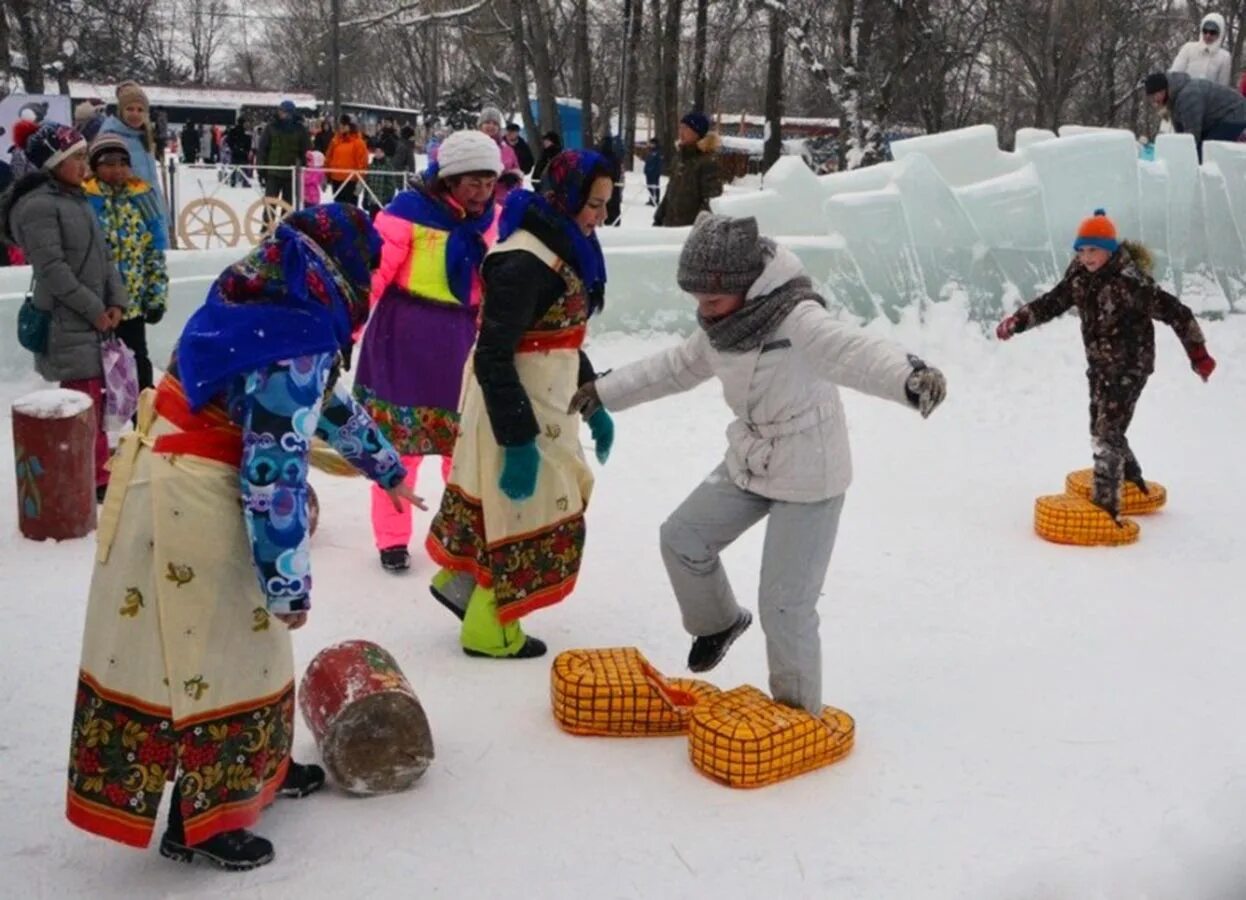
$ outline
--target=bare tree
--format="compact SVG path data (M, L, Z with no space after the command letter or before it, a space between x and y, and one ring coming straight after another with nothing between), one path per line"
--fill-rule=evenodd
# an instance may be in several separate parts
M209 84L214 59L224 38L225 15L227 11L224 0L187 0L184 16L179 17L183 25L183 32L190 49L191 77L195 84Z

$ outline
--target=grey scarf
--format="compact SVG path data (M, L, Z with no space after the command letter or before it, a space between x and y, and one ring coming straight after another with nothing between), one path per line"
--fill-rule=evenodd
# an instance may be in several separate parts
M746 301L743 307L732 314L710 320L698 314L698 322L705 332L712 346L720 352L749 352L757 349L799 303L810 299L825 307L827 302L814 290L811 280L806 276L802 275L789 281L770 293Z

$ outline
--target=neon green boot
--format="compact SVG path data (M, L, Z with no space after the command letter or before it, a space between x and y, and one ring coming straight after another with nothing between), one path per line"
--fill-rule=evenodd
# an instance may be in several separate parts
M501 659L523 659L540 657L546 653L546 645L538 639L525 635L518 621L502 624L498 618L494 591L477 585L472 592L466 610L461 631L461 645L468 656Z

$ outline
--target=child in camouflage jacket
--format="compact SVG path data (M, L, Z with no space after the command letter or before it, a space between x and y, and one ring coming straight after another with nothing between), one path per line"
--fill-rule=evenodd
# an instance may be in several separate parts
M1081 224L1074 246L1077 255L1056 287L1000 322L995 333L1001 341L1051 320L1075 306L1079 312L1087 360L1090 401L1090 422L1094 456L1093 502L1119 522L1120 492L1123 477L1146 493L1148 487L1125 435L1139 398L1155 365L1154 318L1170 326L1183 345L1195 372L1206 382L1217 365L1206 349L1204 336L1191 310L1156 284L1150 274L1151 254L1138 243L1118 241L1114 224L1101 209Z
M155 325L162 319L167 306L168 280L165 254L168 247L167 231L160 210L160 196L149 184L131 173L127 145L116 134L102 134L90 144L89 159L93 177L84 182L83 189L105 235L113 261L119 270L130 302L115 333L135 353L140 390L153 386L153 371L147 346L146 325Z

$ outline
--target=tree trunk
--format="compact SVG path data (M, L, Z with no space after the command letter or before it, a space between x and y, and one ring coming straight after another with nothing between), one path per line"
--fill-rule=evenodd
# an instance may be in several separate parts
M634 161L634 150L636 139L636 124L640 67L639 62L643 28L644 13L642 0L625 0L625 37L627 62L625 83L623 87L622 126L626 169L630 171Z
M694 95L693 106L697 111L707 112L708 81L706 61L708 37L708 12L709 0L697 0L693 74L694 82Z
M662 0L651 0L650 5L652 15L653 79L653 114L655 122L655 134L662 152L664 166L668 171L673 158L671 151L674 144L672 120L673 112L668 109L663 78L665 63L665 56L662 38L663 33Z
M582 133L585 147L594 147L592 69L592 55L589 39L589 27L588 0L577 0L576 11L576 59L579 76L580 96L582 107Z
M43 94L45 90L42 40L33 5L27 0L9 0L9 6L17 20L18 29L23 53L26 58L26 70L23 77L23 83L25 91L32 94Z
M787 18L785 11L771 7L769 11L769 49L765 101L765 141L762 167L765 172L778 160L782 152L782 121L784 110L784 65Z
M539 126L542 133L551 131L561 134L561 126L555 86L555 74L550 53L550 33L539 0L524 0L523 4L528 16L529 26L526 33L530 36L529 46L536 84L539 106Z
M521 1L517 0L510 0L509 5L512 17L510 30L512 46L513 68L513 84L515 99L519 106L526 131L534 146L539 146L539 130L537 121L533 114L530 94L528 88L528 57L525 44Z
M667 0L666 16L664 36L662 42L664 46L663 66L661 81L668 139L662 143L664 159L673 160L675 153L675 139L679 114L679 88L680 31L683 0Z

